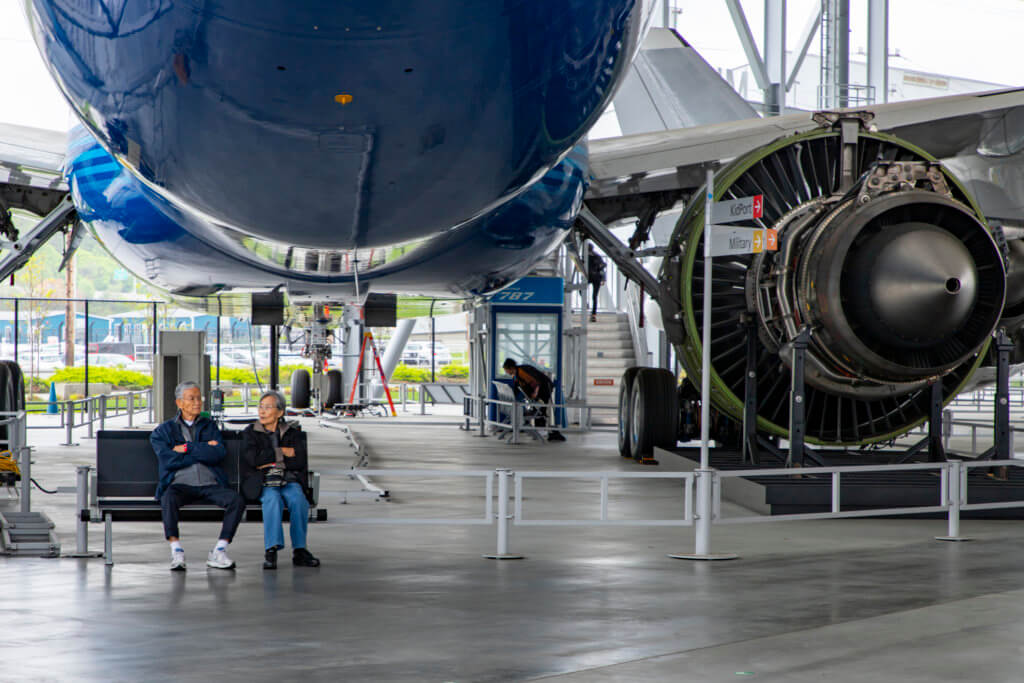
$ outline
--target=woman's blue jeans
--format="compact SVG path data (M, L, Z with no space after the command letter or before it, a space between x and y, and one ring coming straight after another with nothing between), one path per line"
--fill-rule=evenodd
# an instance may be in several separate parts
M300 484L296 482L290 482L280 487L263 487L261 497L265 549L284 548L284 542L282 522L283 504L287 506L290 516L289 529L292 549L305 548L308 523L309 504Z

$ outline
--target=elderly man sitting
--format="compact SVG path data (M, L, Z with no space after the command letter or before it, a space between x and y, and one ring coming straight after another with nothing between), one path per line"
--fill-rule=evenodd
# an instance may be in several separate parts
M233 489L228 488L228 479L221 465L226 453L220 431L213 420L200 416L202 405L201 390L195 382L186 381L175 387L175 399L179 411L175 418L161 424L152 432L150 440L159 462L159 481L155 497L160 500L165 536L171 545L172 558L170 567L173 572L186 570L185 554L179 539L178 519L180 507L193 502L204 502L223 508L225 512L219 539L208 555L207 566L219 569L233 569L235 565L226 552L245 511L244 499Z

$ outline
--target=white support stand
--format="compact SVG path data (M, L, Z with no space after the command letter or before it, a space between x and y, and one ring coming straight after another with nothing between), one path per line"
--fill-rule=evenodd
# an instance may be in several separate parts
M76 549L74 553L69 553L66 557L79 558L89 558L100 557L102 553L88 551L88 522L84 515L90 510L89 493L89 480L92 467L88 465L78 465L76 469Z
M967 469L963 467L960 461L951 461L945 472L947 479L947 491L949 507L948 516L948 535L935 537L937 541L962 542L973 540L960 535L960 507L965 503L964 496Z
M497 548L495 554L489 554L482 556L488 559L505 560L524 559L522 555L508 553L508 524L510 517L508 505L509 489L509 481L514 473L508 469L497 469L498 483L497 530Z

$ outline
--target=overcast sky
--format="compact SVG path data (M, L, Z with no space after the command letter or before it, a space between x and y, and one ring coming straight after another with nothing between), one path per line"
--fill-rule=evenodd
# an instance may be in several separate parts
M892 62L896 66L1008 85L1024 85L1024 60L1020 60L1020 45L1024 40L1024 0L890 0L890 52L898 50L901 58ZM53 129L67 129L73 121L60 93L54 85L32 41L22 10L23 1L0 0L0 64L5 65L0 78L0 121ZM677 29L715 67L734 68L747 63L723 0L675 0ZM788 0L788 31L790 48L795 50L808 16L819 0ZM852 32L850 43L852 54L866 47L866 0L851 0ZM743 4L752 30L759 43L763 36L763 0L745 0ZM817 37L811 51L818 53Z

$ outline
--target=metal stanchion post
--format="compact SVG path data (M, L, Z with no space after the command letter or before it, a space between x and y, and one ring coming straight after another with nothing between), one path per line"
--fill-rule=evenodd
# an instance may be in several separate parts
M108 396L106 394L97 397L99 409L99 416L100 430L105 430L105 423L107 408L107 400Z
M512 420L512 436L509 444L519 444L520 419L520 403L517 401L513 401Z
M422 384L418 386L420 407L420 415L426 415L425 408L426 403L425 400L425 392Z
M707 560L721 560L736 559L736 554L710 554L710 532L712 523L714 470L711 469L709 448L710 434L710 414L711 392L710 387L711 347L711 312L712 252L711 248L712 208L714 201L714 172L708 169L706 176L704 206L703 253L703 296L701 406L701 465L695 472L697 485L696 500L697 505L696 522L696 545L694 554L669 554L673 559Z
M87 438L91 439L94 438L94 422L96 410L95 407L95 398L87 399L86 404L88 413L87 424Z
M484 396L480 394L478 403L479 433L477 436L482 437L486 437L486 413L485 415L486 406Z
M154 423L154 397L153 390L151 387L147 392L147 399L148 417L149 423Z
M948 496L948 536L935 537L938 540L956 542L968 541L972 539L960 535L960 510L965 498L966 470L960 461L951 461L944 471L944 476L948 477L946 489Z
M129 390L127 398L128 422L128 427L133 429L134 401L134 392Z
M488 559L506 560L511 559L523 559L522 555L508 553L508 523L510 518L508 506L509 482L514 473L508 469L500 468L496 470L498 478L497 534L497 548L495 554L483 555Z
M112 556L112 516L110 512L107 512L104 517L105 532L104 545L104 551L105 565L111 566L114 564Z
M91 466L87 465L78 465L76 471L76 551L67 556L72 557L98 557L103 553L97 552L88 552L88 522L86 516L89 512L90 502L89 482Z
M249 407L249 386L247 383L242 385L243 407L245 412L248 413Z
M73 446L78 445L72 441L73 439L74 418L75 414L74 403L65 402L61 404L63 409L66 410L67 418L65 422L66 436L65 442L60 445L67 446Z

